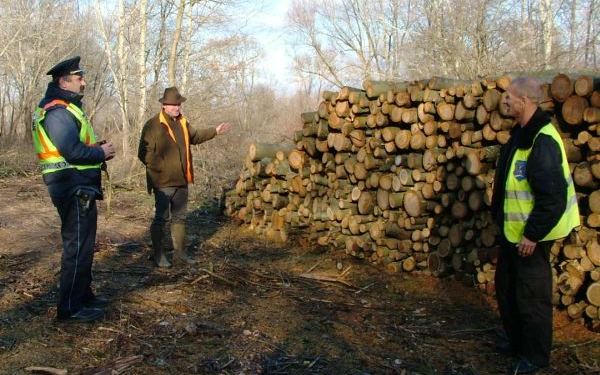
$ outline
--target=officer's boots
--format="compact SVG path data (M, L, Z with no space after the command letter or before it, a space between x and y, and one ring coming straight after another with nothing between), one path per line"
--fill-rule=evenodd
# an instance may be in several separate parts
M153 251L152 257L154 264L158 267L164 268L171 267L171 264L168 260L166 256L166 252L164 248L164 237L165 229L163 224L157 224L153 223L150 228Z
M185 235L186 235L184 222L172 222L171 227L171 233L174 251L174 263L184 263L190 265L194 265L198 262L188 254L186 247Z

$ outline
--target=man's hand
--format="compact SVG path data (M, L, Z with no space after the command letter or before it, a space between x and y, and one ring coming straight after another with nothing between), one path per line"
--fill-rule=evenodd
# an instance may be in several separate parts
M103 151L105 156L105 160L109 160L113 158L115 155L115 150L111 142L107 142L100 145Z
M231 124L227 122L221 122L216 128L216 132L218 136L227 132L232 128L232 124Z
M523 237L520 243L515 246L518 248L518 255L522 257L527 257L532 255L534 251L537 244L537 243L530 240L523 236Z

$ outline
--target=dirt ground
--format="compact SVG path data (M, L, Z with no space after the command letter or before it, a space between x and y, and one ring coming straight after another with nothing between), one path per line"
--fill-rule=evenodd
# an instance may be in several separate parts
M148 226L153 213L152 198L143 191L115 190L111 202L111 217L105 219L106 205L101 202L94 273L96 293L112 298L103 321L85 324L66 324L55 320L55 303L61 251L59 219L38 176L0 179L0 374L31 374L27 367L36 366L67 370L69 374L480 374L504 374L515 358L498 355L493 349L500 328L493 300L457 281L410 274L388 274L365 262L330 253L316 254L294 242L286 244L270 243L241 229L212 210L191 202L188 220L188 245L197 252L198 266L175 267L165 271L154 269L148 259L149 247ZM600 335L568 321L562 312L555 313L554 347L551 366L541 374L600 374ZM342 257L343 274L336 269L335 258ZM309 277L330 278L330 282Z

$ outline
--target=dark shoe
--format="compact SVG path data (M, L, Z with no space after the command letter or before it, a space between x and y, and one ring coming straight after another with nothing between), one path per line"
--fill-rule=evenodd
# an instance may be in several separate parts
M495 351L500 354L511 354L515 353L515 349L511 346L509 341L500 341L495 347Z
M98 296L94 296L94 297L84 303L84 306L88 308L101 308L106 306L110 304L111 302L109 299Z
M90 322L101 318L104 314L102 310L97 308L83 308L78 312L72 315L65 318L58 317L60 321L67 322Z
M524 358L514 364L509 368L510 374L533 374L542 368L532 363L528 360Z

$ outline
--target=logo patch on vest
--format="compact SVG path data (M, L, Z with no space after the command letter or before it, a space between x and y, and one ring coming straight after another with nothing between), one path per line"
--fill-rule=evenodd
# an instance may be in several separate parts
M514 177L519 181L526 179L526 173L527 161L523 160L517 160L515 164L514 173Z

